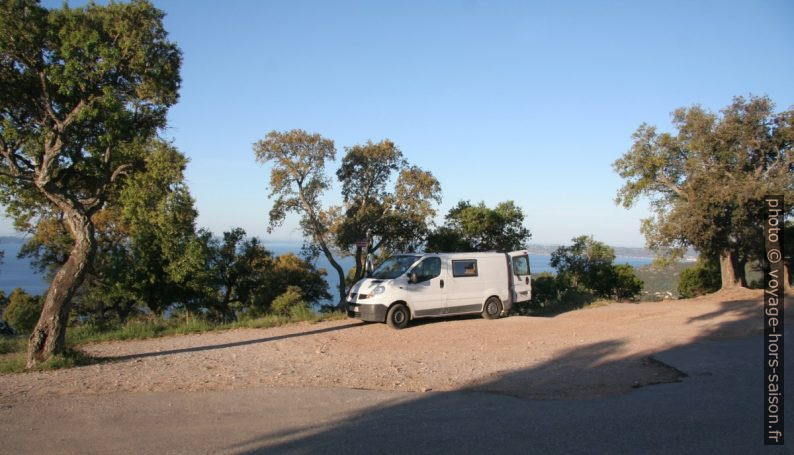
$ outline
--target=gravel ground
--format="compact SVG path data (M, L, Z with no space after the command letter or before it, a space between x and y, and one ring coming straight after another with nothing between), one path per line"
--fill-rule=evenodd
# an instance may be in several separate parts
M578 399L624 393L634 387L680 379L681 372L651 359L655 353L705 338L740 337L759 332L762 327L762 292L741 289L688 300L633 304L615 304L566 313L552 318L514 316L494 321L472 318L421 320L398 332L382 324L367 324L353 319L312 324L304 323L269 329L244 329L132 341L105 342L82 346L87 353L113 360L100 364L56 371L0 375L0 405L8 406L28 398L73 394L108 394L120 391L141 391L152 392L226 390L263 386L310 387L334 387L425 392L464 389L475 389L537 399L567 398Z

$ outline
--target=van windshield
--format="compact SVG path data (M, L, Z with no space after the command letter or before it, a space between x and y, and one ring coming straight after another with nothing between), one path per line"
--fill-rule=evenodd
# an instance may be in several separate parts
M410 255L401 255L388 258L375 269L372 274L372 278L381 279L391 279L396 278L405 273L408 268L420 258L420 256Z

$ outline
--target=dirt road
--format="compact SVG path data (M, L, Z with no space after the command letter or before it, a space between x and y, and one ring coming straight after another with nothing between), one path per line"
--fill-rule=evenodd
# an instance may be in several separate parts
M617 304L567 313L553 318L513 317L490 321L477 318L446 320L425 320L398 332L382 324L367 324L354 320L294 325L262 330L246 329L135 341L99 343L83 347L91 355L109 358L111 362L65 370L0 376L0 405L7 408L30 398L76 394L110 394L122 391L150 392L231 390L263 386L286 387L330 387L418 392L460 390L480 390L521 397L545 399L585 398L621 394L639 386L679 380L678 371L652 359L653 353L707 338L734 338L756 333L761 329L761 291L738 290L690 300L634 304Z

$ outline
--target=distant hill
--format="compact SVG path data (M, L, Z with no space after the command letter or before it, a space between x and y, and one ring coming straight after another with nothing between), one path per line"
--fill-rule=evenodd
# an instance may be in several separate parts
M615 251L616 256L624 258L653 259L656 257L654 252L644 248L630 247L619 247L611 246ZM529 244L527 248L530 254L545 255L549 255L561 245ZM10 245L8 244L21 245L27 240L23 237L9 236L0 236L0 251L3 244ZM300 248L300 242L281 243L279 242L264 242L278 250L283 249L296 250ZM697 257L697 253L693 250L690 250L685 254L684 261L694 261Z
M656 256L654 252L645 248L629 247L618 247L612 246L616 256L626 258L654 259ZM561 246L559 245L551 245L529 244L527 248L530 254L549 255L558 248ZM694 261L697 257L697 253L693 250L688 250L684 257L684 261Z

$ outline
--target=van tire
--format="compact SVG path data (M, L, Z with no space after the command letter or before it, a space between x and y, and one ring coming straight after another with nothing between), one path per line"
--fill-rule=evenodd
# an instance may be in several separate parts
M491 296L486 300L482 310L482 314L483 318L491 320L493 319L497 319L500 317L502 310L502 304L499 298L495 296Z
M386 322L392 329L402 329L406 327L410 318L410 314L408 308L403 303L398 303L391 306L388 311L386 317Z

